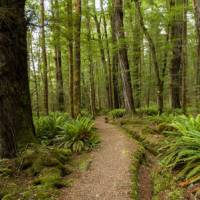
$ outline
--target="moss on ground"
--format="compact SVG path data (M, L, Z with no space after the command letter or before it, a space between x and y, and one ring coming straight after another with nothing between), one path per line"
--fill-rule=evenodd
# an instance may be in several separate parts
M30 147L15 159L11 160L0 160L0 199L5 200L17 200L15 199L24 200L52 200L56 197L58 189L68 186L71 182L64 178L64 177L72 172L71 167L68 163L72 152L67 149L56 148L38 145L34 145Z

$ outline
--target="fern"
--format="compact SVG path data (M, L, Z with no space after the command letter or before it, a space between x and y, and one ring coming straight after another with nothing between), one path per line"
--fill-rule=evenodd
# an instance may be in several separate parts
M166 141L165 140L164 148L163 146L161 150L160 148L161 154L162 158L163 156L162 163L163 165L169 168L173 168L178 167L179 171L179 177L186 180L190 179L193 180L189 182L196 182L200 180L200 124L200 117L199 115L196 117L188 116L190 117L182 116L176 117L174 121L170 124L176 131L168 131L167 134L170 140Z
M124 116L125 116L126 112L126 110L124 109L114 109L112 110L107 114L113 118L111 119L115 119L120 118Z

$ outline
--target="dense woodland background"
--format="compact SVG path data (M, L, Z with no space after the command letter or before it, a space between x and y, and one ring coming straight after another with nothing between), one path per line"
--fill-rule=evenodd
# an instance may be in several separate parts
M102 137L108 137L111 130L118 133L112 133L112 138L108 139L109 151L105 154L110 154L117 144L121 131L106 123L110 122L123 128L133 137L135 142L132 169L132 194L136 200L142 193L140 187L147 188L147 199L162 199L164 194L169 200L186 199L200 199L200 188L199 184L200 176L200 90L200 0L191 0L96 0L0 0L0 189L0 200L15 199L57 199L59 189L70 185L68 175L79 172L78 167L82 165L80 158L98 146ZM97 115L102 116L96 119L100 132L96 133L94 121ZM147 177L141 178L141 165L146 170ZM111 170L108 166L106 175L109 177ZM127 137L121 145L125 149ZM83 163L86 169L91 162L91 158L87 164ZM140 179L147 180L144 184L140 184ZM112 163L109 157L107 163ZM121 155L121 149L117 152ZM150 186L146 187L148 181Z
M33 110L37 115L59 110L65 110L77 116L81 108L89 109L93 114L98 110L124 107L134 112L135 108L158 108L161 113L164 105L164 109L182 109L185 113L187 108L197 112L199 101L199 64L199 30L197 26L199 22L198 14L198 4L195 0L192 8L192 2L181 1L145 1L141 2L137 1L113 1L78 1L61 1L54 0L45 2L27 1L27 11L29 23L28 36L29 58L29 75Z

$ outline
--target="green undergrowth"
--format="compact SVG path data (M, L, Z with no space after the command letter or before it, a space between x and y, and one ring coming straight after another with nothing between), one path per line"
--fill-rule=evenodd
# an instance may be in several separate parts
M151 173L152 180L153 190L152 200L164 200L162 199L169 200L184 200L184 190L182 189L183 188L177 187L177 181L176 176L175 176L171 173L169 171L165 170L164 171L159 168L157 169L153 169L153 171Z
M87 160L85 155L99 144L100 140L95 130L93 119L85 112L80 115L77 119L71 119L68 114L56 112L57 113L52 113L48 116L43 116L34 119L36 130L36 135L38 142L37 144L30 144L14 159L0 160L0 199L5 200L54 200L59 194L61 188L70 186L72 182L70 174L86 170L89 168L91 161L88 157ZM76 158L80 156L80 160Z

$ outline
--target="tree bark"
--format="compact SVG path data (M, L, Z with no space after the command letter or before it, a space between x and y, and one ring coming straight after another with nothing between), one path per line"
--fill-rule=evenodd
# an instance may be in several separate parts
M86 20L87 36L87 40L88 44L87 47L88 55L89 65L89 69L90 87L90 108L93 118L95 117L96 113L96 103L95 90L94 73L94 66L92 50L91 37L91 28L90 15L90 11L89 4L88 0L85 1L86 5Z
M17 151L19 147L23 147L29 143L34 142L34 128L32 118L32 114L28 78L27 50L26 33L26 23L24 13L25 4L25 0L12 0L14 1L0 0L0 8L1 12L0 19L0 157L7 158L15 156Z
M127 47L125 43L124 25L123 22L123 1L121 0L113 0L114 12L113 18L114 22L116 38L118 43L119 49L119 64L121 71L122 82L123 88L123 92L125 107L127 112L129 113L133 113L137 112L135 110L133 97L132 90L131 79L129 65L127 51Z
M200 2L197 0L193 0L193 5L195 16L196 30L197 36L197 40L196 57L196 106L199 111L200 92Z
M181 108L181 75L182 57L182 53L183 47L182 49L183 42L182 38L183 30L183 14L181 9L180 11L180 6L183 6L183 0L179 0L175 1L176 0L171 0L170 3L171 12L173 13L173 18L171 24L171 37L172 51L171 66L170 70L171 82L171 105L173 109L180 108Z
M119 88L118 77L118 68L119 64L118 59L118 49L116 48L117 44L117 41L115 33L114 16L114 12L112 11L110 19L111 23L112 40L112 74L113 90L113 100L114 108L119 108L120 106Z
M74 62L73 55L74 57L73 48L73 29L74 31L73 23L73 19L72 4L72 0L68 0L66 10L68 14L67 15L67 26L68 32L67 32L68 50L68 54L69 66L70 70L69 71L69 79L70 101L70 113L72 118L74 118L74 89L73 91L74 85Z
M61 44L60 37L61 31L59 23L60 19L60 10L58 0L54 0L52 7L52 12L54 20L53 29L54 35L55 57L56 75L56 98L57 110L62 112L63 110L64 112L64 94L63 85L62 66L62 59Z
M81 74L81 61L80 56L81 58L80 49L80 42L81 24L81 0L76 0L75 7L74 26L74 75L74 85L73 83L74 89L74 117L76 117L80 114L81 104L81 86L80 82Z

